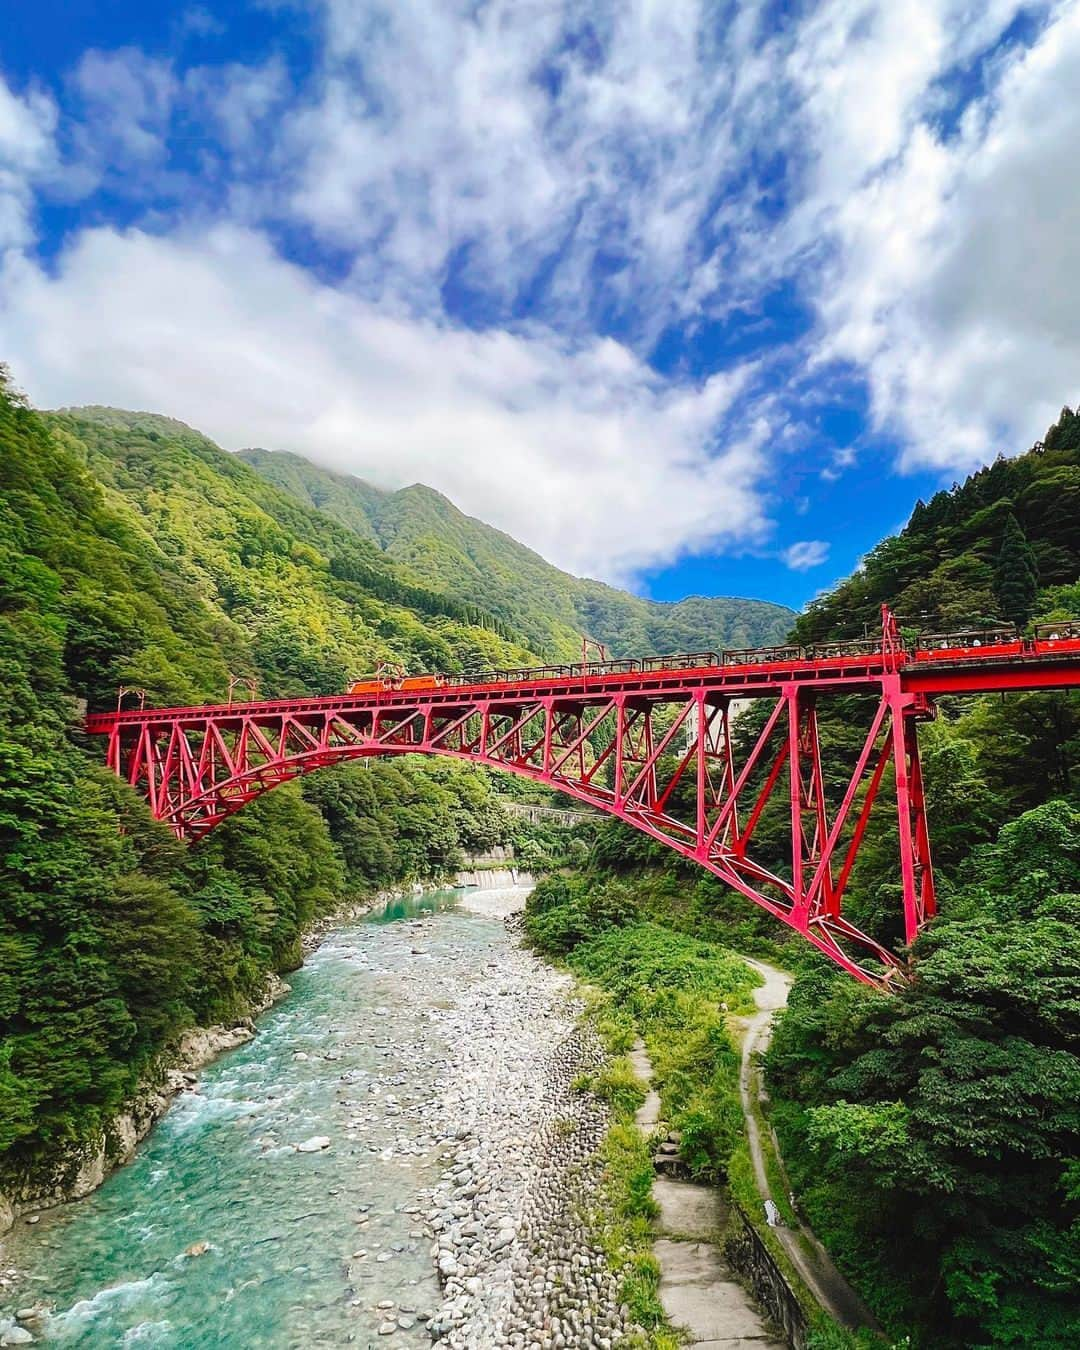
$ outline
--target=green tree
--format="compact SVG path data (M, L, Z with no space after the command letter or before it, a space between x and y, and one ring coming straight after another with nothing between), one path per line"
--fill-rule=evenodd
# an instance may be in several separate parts
M447 666L468 652L483 652L486 665L527 664L531 659L506 628L472 627L464 608L420 588L370 544L368 584L333 577L325 560L349 545L349 533L274 489L250 469L176 422L100 409L41 417L10 389L0 369L0 1183L55 1164L57 1146L89 1139L115 1115L169 1040L185 1025L243 1015L264 988L268 971L297 965L303 928L345 890L436 872L466 846L495 841L504 826L486 780L462 765L431 773L388 764L376 775L352 767L320 798L286 784L248 807L193 850L181 845L129 787L101 766L102 743L87 744L78 725L77 698L108 707L118 682L145 686L153 701L187 703L222 697L229 673L257 675L264 692L340 688L347 672L369 668L381 657Z
M1025 625L1033 612L1038 591L1038 569L1034 552L1023 529L1011 512L1007 518L1000 551L997 559L994 576L995 593L1004 616L1019 626Z
M1080 898L1069 892L1080 884L1079 812L1055 802L1004 826L995 844L982 847L968 887L949 899L957 918L938 921L917 943L917 978L892 997L857 988L828 972L799 981L769 1054L769 1081L779 1102L777 1121L797 1190L820 1233L887 1322L925 1347L1028 1347L1032 1350L1065 1350L1080 1340L1080 1234L1075 1161L1080 1150Z

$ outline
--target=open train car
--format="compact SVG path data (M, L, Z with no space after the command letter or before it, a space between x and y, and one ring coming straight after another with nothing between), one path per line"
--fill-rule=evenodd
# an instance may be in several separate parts
M1033 643L1035 651L1041 654L1057 654L1080 655L1080 620L1070 620L1056 623L1050 622L1035 625Z
M1031 636L1022 636L1015 627L1001 625L956 633L919 634L909 655L917 664L931 662L969 663L976 660L1011 659L1039 656L1054 656L1066 659L1080 658L1080 621L1071 620L1055 623L1049 622L1036 625Z
M919 634L909 655L917 662L967 662L975 659L984 660L991 657L1015 657L1022 654L1025 641L1013 626L1000 625L951 633L939 633Z

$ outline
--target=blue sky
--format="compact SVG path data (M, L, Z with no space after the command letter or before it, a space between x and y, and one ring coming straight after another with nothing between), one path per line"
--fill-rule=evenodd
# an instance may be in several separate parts
M1080 3L943 0L819 0L790 5L751 0L211 0L187 7L122 0L40 0L8 14L0 44L0 356L40 407L99 401L179 416L231 449L253 444L289 449L391 488L423 480L564 566L668 599L695 592L756 595L799 606L845 573L923 497L992 458L1027 448L1080 389L1080 99Z

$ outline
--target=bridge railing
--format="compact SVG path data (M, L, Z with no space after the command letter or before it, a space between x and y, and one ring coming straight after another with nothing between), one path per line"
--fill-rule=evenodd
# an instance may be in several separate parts
M643 658L641 662L641 668L643 672L705 668L719 665L720 659L715 651L683 653Z
M724 1253L731 1265L748 1280L758 1303L781 1329L788 1344L794 1350L805 1350L809 1337L809 1328L805 1314L787 1278L741 1206L733 1201L733 1207L738 1220L738 1232L728 1237L724 1245Z

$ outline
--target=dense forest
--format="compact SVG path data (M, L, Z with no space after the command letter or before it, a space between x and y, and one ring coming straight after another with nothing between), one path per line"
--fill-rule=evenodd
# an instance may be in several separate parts
M111 707L119 683L143 686L153 702L222 698L230 673L254 677L265 694L334 690L383 658L451 668L535 659L498 620L436 593L369 543L268 485L252 470L179 424L140 415L95 412L37 415L3 381L0 397L0 1180L54 1162L72 1144L96 1137L173 1034L186 1025L243 1015L269 972L295 966L303 927L344 898L403 881L442 875L469 854L529 833L506 813L485 775L448 762L395 761L338 767L258 801L196 849L181 847L129 789L102 768L99 745L86 745L79 731L82 707Z
M801 1200L818 1231L890 1327L912 1327L926 1345L1066 1347L1080 1342L1080 696L1066 692L946 701L923 742L943 915L915 945L916 977L894 998L862 991L807 962L777 1033L768 1064L777 1125ZM910 627L938 630L1002 622L1020 625L1080 615L1080 416L1067 408L1039 445L1015 459L1001 459L916 508L905 530L876 548L856 575L810 607L795 629L800 638L851 636L885 600ZM880 932L891 880L886 859L892 840L883 836L859 878L861 919Z
M336 474L289 453L248 450L239 455L272 482L381 547L390 558L407 565L433 589L480 606L509 623L550 660L578 660L582 632L606 644L615 656L762 646L782 641L795 617L790 609L768 602L726 597L690 597L674 604L649 601L595 581L569 576L508 535L465 515L439 493L421 484L386 493L352 476Z
M542 884L531 901L529 928L538 945L584 969L600 943L654 944L658 927L687 934L668 967L677 988L701 941L771 958L797 974L766 1065L772 1112L797 1203L889 1332L923 1348L1020 1347L1061 1350L1080 1344L1080 695L1062 692L945 700L920 737L942 913L914 948L914 977L892 994L877 993L831 968L805 944L661 846L614 823L602 828L585 869ZM906 528L877 547L854 576L811 604L793 631L800 643L845 638L877 630L881 602L893 606L907 630L937 631L1080 616L1080 417L1067 408L1040 445L1014 459L1003 459L916 507ZM702 1175L727 1169L736 1194L746 1171L739 1143L732 1144L730 1042L714 1027L715 1074L700 1064L690 1087L682 1070L672 1082L675 1118L690 1134ZM895 824L885 811L872 819L848 895L859 926L899 949ZM846 698L818 707L826 764L836 790L854 754L860 701ZM765 815L755 838L766 854L787 823ZM752 708L736 724L744 752L755 737L760 720Z

